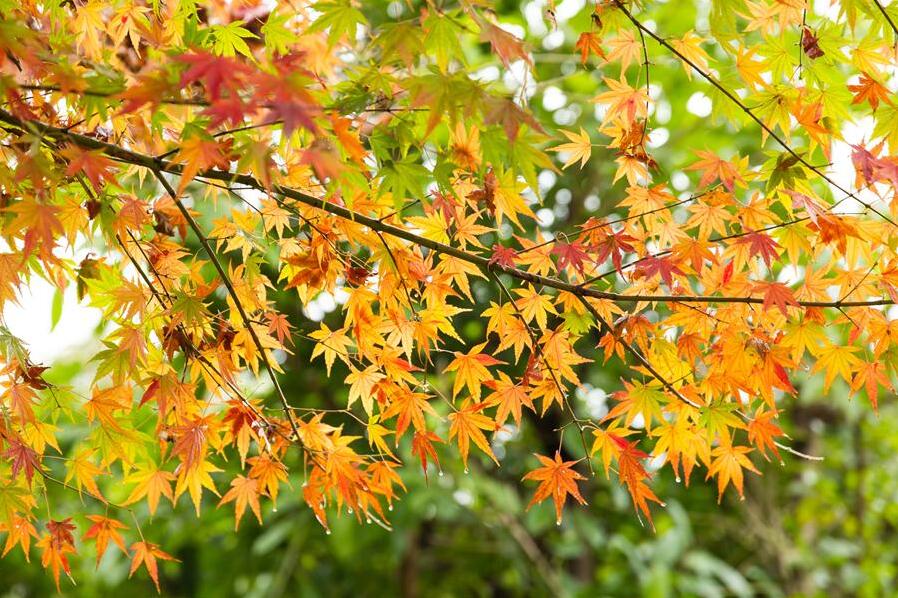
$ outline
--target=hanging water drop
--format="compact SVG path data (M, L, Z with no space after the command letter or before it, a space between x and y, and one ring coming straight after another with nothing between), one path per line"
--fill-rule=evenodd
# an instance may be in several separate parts
M466 467L465 466L464 473L465 475L469 474L469 469Z
M277 507L275 506L272 507L272 512L275 513L278 511Z
M561 519L557 519L556 522L556 526L559 527L561 526Z
M443 477L444 474L442 470L439 470L438 473L439 477Z
M388 507L388 511L392 512L393 510L393 505L389 505Z
M348 508L347 512L349 512L347 513L351 515L353 514L353 510L352 508Z
M675 482L679 484L680 482L681 484L681 478L678 476L675 477Z
M331 535L331 531L330 529L326 529L326 535Z

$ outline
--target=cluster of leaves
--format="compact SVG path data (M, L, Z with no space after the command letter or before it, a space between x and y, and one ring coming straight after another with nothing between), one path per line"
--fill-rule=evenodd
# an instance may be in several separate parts
M283 489L302 497L325 529L334 511L389 527L389 510L404 485L397 445L408 442L426 477L453 444L467 469L473 449L500 463L489 435L518 428L550 412L581 439L583 457L541 454L524 480L538 482L531 505L552 498L559 524L567 496L584 503L578 484L596 467L628 490L638 515L652 522L651 460L663 461L688 484L695 469L742 494L744 471L759 472L752 460L791 451L775 419L798 371L822 372L826 389L839 377L875 405L898 368L891 304L898 299L896 240L895 94L887 77L896 66L894 8L846 1L831 14L815 15L803 0L714 0L709 17L710 37L647 27L650 9L635 2L599 1L575 47L584 68L601 67L602 91L592 99L603 115L599 131L560 131L560 146L526 105L526 80L516 89L476 74L477 60L527 75L534 66L528 47L499 23L486 2L410 4L398 18L386 4L338 1L267 9L261 3L94 1L85 3L0 3L1 237L0 302L14 302L32 277L42 277L103 312L105 327L88 394L57 384L16 338L2 328L3 392L0 396L0 529L7 534L4 552L37 546L58 584L80 542L95 542L97 559L114 544L158 584L158 561L174 558L144 536L132 505L145 502L151 517L163 499L175 504L186 493L199 513L205 494L234 505L236 527L248 508L261 523L263 498L275 503ZM660 165L652 156L652 120L661 90L650 82L656 69L683 67L729 127L757 129L757 156L722 156L694 147L688 164ZM546 149L559 153L565 168L590 161L595 137L617 154L615 180L626 180L618 219L592 218L550 236L534 226L540 171L558 171ZM347 384L348 398L326 410L297 405L279 381L281 365L300 343L312 345L312 358ZM584 370L612 358L632 369L604 418L583 417L571 400ZM311 329L277 309L274 296L284 291L308 306L322 295L342 298L342 326ZM856 180L841 182L826 168L850 121L871 123L865 139L849 147ZM44 488L52 483L85 495L103 514L54 518ZM468 344L454 318L473 309L485 320L486 337ZM695 173L695 189L677 196L662 174L675 165ZM498 300L480 304L473 282L495 286ZM301 491L287 485L288 467L306 472ZM96 480L107 475L123 482L106 497Z

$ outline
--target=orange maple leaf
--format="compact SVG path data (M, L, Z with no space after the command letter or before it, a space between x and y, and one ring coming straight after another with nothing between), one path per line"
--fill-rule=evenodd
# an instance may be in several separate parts
M498 465L499 463L486 438L481 430L494 431L499 428L495 421L481 413L487 403L471 403L448 416L451 422L449 434L450 440L456 436L461 456L466 470L471 440Z
M231 502L235 502L235 531L239 530L239 524L248 504L256 517L260 525L262 524L261 512L259 500L260 489L258 480L239 475L231 481L231 487L224 495L219 503L219 506Z
M110 540L114 543L126 554L128 552L123 539L118 530L128 529L126 525L117 520L100 515L86 515L87 519L94 523L83 536L84 540L93 539L96 543L96 567L99 567L100 560L105 553Z
M179 562L176 558L166 553L160 549L158 545L150 543L146 540L132 544L131 549L133 555L129 575L129 579L137 570L143 564L154 583L158 593L162 593L158 578L158 566L157 559L170 561Z
M562 518L562 510L568 494L584 506L587 502L581 495L576 480L582 480L586 478L571 468L581 460L571 461L563 461L558 450L553 459L539 454L534 454L543 466L525 474L523 480L539 480L540 484L527 507L528 511L534 505L542 502L551 496L555 504L556 516L556 523L560 525Z

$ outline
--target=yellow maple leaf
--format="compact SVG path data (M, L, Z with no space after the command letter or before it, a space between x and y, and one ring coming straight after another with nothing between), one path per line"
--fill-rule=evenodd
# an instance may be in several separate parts
M581 126L579 134L571 131L561 130L561 133L567 137L569 142L550 148L549 151L562 152L571 155L563 165L565 169L579 161L581 170L591 156L592 144L588 134Z

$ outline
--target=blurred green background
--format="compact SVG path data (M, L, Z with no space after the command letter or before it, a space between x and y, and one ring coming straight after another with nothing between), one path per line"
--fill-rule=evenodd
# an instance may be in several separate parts
M820 379L797 380L798 398L782 400L783 425L796 449L825 458L815 462L784 454L784 462L758 463L764 476L747 475L744 502L729 491L718 505L716 486L705 484L699 469L686 489L666 467L657 472L653 489L668 505L654 510L655 530L639 521L623 488L600 475L581 484L589 507L568 507L562 526L556 526L550 502L524 511L534 486L520 480L536 463L530 453L553 454L558 444L557 419L528 417L521 428L498 433L493 443L502 468L472 454L476 465L465 475L456 455L444 455L442 477L432 472L428 483L403 445L401 455L411 465L400 472L409 491L390 512L392 531L345 516L331 518L332 534L326 534L300 499L302 467L295 467L275 513L267 504L264 527L247 516L235 534L231 507L218 508L208 495L199 520L185 496L174 509L165 502L143 532L182 562L159 564L165 596L537 596L884 596L894 594L898 557L895 527L898 523L898 408L892 395L881 399L878 417L867 405L849 399L847 387L838 383L824 396ZM584 1L557 2L556 28L545 18L543 2L495 2L498 19L526 38L533 52L535 80L520 81L520 71L501 72L475 42L466 47L473 73L513 90L523 82L530 106L550 134L583 127L601 144L593 98L603 76L618 77L593 61L583 68L573 48L577 35L590 27L590 7ZM754 165L764 161L756 128L737 129L708 118L709 85L686 78L683 69L656 46L650 46L655 107L651 142L662 180L669 180L677 193L692 193L697 177L683 171L697 148L751 156ZM585 169L540 173L539 225L548 231L568 230L589 217L613 214L626 182L613 183L615 154L598 147ZM283 384L291 405L326 407L345 405L344 366L338 362L330 379L320 359L310 365L310 346L302 344L286 363ZM77 586L63 579L64 594L76 596L156 595L144 572L128 582L128 560L112 546L96 571L89 557L73 568ZM600 418L626 370L616 359L603 366L601 360L578 368L585 385L573 400L579 413ZM56 592L51 578L40 568L38 550L29 565L17 551L0 561L0 597L46 596ZM708 5L700 2L653 2L648 14L665 34L680 36L690 29L707 32ZM333 328L340 325L339 307L328 296L309 306L300 306L294 294L282 293L280 307L302 331L316 330L320 316ZM59 359L47 377L59 384L77 384L95 347L86 346ZM60 488L50 488L56 517L98 512L96 505ZM475 310L456 320L465 340L480 342L484 332ZM477 282L474 289L480 308L496 297L495 287ZM578 437L570 431L563 439L566 452L576 458L584 453ZM373 22L384 19L386 2L361 3ZM397 3L397 19L420 3ZM71 317L73 305L65 304L61 318ZM124 490L103 487L112 497Z

